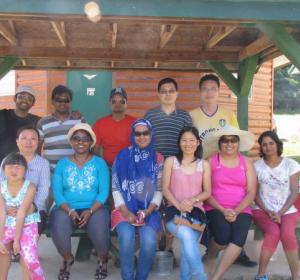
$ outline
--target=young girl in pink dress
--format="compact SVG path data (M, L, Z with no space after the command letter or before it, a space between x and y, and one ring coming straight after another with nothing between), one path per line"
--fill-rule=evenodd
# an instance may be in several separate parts
M0 182L0 279L7 279L8 272L10 265L10 253L17 255L18 253L26 265L30 274L31 280L44 280L45 278L39 260L37 247L38 235L38 228L37 224L40 220L38 212L33 212L31 208L33 208L33 202L36 190L34 185L24 178L27 167L26 159L20 153L11 153L4 159L3 166L4 173L7 179ZM12 207L18 208L16 215L11 215L9 208Z

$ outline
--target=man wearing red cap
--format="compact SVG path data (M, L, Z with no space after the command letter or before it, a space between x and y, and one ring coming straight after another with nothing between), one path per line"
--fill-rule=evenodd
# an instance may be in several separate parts
M6 109L0 110L0 163L5 156L11 152L15 152L19 150L16 144L16 134L19 128L25 126L29 125L35 127L40 117L29 113L30 109L31 109L35 102L35 93L31 87L23 85L19 86L14 97L14 100L16 107L15 109Z

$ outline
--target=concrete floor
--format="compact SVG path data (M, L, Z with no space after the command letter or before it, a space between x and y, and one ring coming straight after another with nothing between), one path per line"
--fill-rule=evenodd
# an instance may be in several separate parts
M57 253L51 240L43 236L40 241L39 246L41 261L45 271L46 279L53 280L57 279L57 274L61 263L61 259ZM273 276L269 279L277 280L289 279L289 270L281 245L280 245L274 255L270 264L268 273ZM75 262L72 268L70 280L83 280L94 279L94 274L96 267L96 260L94 256L89 261L83 262ZM253 280L258 268L247 268L237 265L233 265L223 279L232 280ZM261 241L253 241L253 232L250 231L246 245L247 254L254 260L258 260L261 245ZM121 279L119 269L115 267L113 261L109 261L109 276L105 279L110 280L117 280ZM22 280L18 264L12 264L10 271L8 280ZM149 278L149 280L156 280L160 279L165 280L173 280L178 279L179 268L175 267L174 271L170 276L164 277L158 276L152 273ZM78 238L73 238L72 241L74 250L75 250L78 242ZM176 242L174 248L176 258L178 258L178 247Z

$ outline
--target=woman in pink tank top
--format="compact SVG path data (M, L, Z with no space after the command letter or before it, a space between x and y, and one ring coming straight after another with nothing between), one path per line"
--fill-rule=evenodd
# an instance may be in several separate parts
M179 240L180 246L180 280L188 280L192 279L203 280L207 279L201 260L199 244L199 239L201 236L201 232L186 225L176 223L176 218L184 216L194 223L199 223L204 222L205 216L202 203L209 197L211 192L210 175L210 168L208 162L201 159L202 153L202 149L198 131L195 127L184 127L180 133L178 141L179 151L177 156L167 158L164 165L163 180L163 192L168 202L168 206L166 210L167 216L167 229Z
M212 276L211 280L219 280L229 268L239 255L246 240L249 228L251 224L252 216L251 210L249 206L255 198L256 190L256 176L252 162L247 158L239 153L239 151L246 151L252 148L255 138L253 134L247 131L240 130L230 126L224 128L209 135L204 141L205 148L218 151L209 158L211 169L212 195L206 202L205 208L209 222L209 228L212 234L211 242L208 249L207 262L208 273ZM219 251L225 249L217 268L216 266L216 257Z

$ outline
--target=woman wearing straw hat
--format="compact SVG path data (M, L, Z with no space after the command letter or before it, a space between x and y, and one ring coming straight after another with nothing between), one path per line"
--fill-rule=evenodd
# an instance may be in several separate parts
M58 251L63 258L63 264L58 276L58 280L69 280L70 268L74 262L74 257L71 251L71 235L75 228L85 228L96 250L98 257L98 265L95 275L95 279L104 279L107 275L107 262L106 258L109 248L110 241L109 236L109 215L108 211L104 206L109 194L109 173L108 168L104 160L92 154L90 149L96 144L96 137L90 126L84 123L78 123L68 131L68 139L75 153L71 157L66 157L60 160L57 165L53 176L52 189L54 198L56 205L50 216L50 220L51 236Z
M253 146L255 141L255 137L252 133L238 129L228 125L208 136L203 143L211 155L209 159L211 167L212 191L212 195L207 201L205 206L211 232L213 237L210 244L208 251L207 263L208 273L212 275L212 280L219 280L239 255L246 240L252 217L251 210L249 206L255 197L256 191L256 177L253 165L248 158L240 154L240 151L249 151ZM215 266L217 253L224 248L224 252L217 268Z

